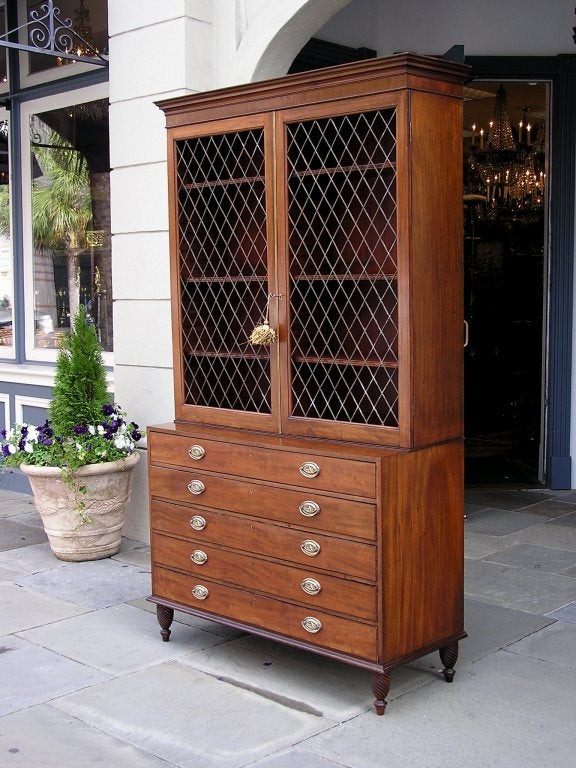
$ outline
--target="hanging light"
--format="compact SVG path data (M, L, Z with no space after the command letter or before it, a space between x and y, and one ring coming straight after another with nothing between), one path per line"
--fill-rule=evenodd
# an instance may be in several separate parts
M539 208L543 201L545 175L542 161L544 148L540 146L541 138L534 142L533 127L528 118L528 107L522 109L522 117L518 124L517 139L515 138L509 111L506 91L501 84L495 96L493 116L489 124L489 129L486 141L483 129L480 130L480 146L475 145L476 125L473 126L471 153L466 157L468 175L467 192L483 194L493 209L505 208L516 209L528 209Z
M79 6L74 12L74 27L79 40L74 47L73 51L79 56L84 56L98 54L100 51L93 42L93 33L90 21L90 10L84 6L85 0L80 0Z

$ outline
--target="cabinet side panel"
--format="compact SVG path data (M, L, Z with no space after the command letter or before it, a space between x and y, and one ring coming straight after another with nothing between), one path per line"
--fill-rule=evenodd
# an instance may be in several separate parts
M459 442L398 455L397 498L384 499L382 520L384 661L393 661L461 633L463 629L463 534L464 512L463 489L463 445Z
M463 282L462 101L433 94L416 92L411 95L411 195L412 201L411 238L413 386L412 418L414 447L463 436Z

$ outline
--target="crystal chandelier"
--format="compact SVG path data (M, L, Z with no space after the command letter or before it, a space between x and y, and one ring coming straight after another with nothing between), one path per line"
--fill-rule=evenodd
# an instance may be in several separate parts
M494 109L487 136L483 128L477 133L476 125L472 126L471 152L466 156L465 175L466 192L483 196L492 210L506 208L514 210L539 210L543 205L545 181L544 163L543 126L536 133L528 118L528 109L524 107L515 138L510 117L506 92L501 84L495 98Z

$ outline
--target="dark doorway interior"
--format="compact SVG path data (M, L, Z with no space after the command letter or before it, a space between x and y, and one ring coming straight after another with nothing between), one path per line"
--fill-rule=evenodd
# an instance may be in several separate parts
M465 401L466 481L468 485L534 485L542 481L542 424L545 299L547 166L546 159L547 115L547 87L545 83L497 82L476 82L468 89L464 109L464 207L465 315L468 326L468 344L465 351Z

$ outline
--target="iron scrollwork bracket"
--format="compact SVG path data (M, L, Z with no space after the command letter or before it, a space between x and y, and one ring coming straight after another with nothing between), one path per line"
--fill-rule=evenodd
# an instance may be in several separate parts
M102 66L108 66L108 62L95 47L73 28L71 19L62 16L61 10L55 6L53 0L45 0L38 9L30 10L30 18L28 22L0 36L0 47L6 47L29 52L49 55L70 60ZM28 30L29 45L12 41L23 28ZM85 55L83 51L87 51L91 55Z

